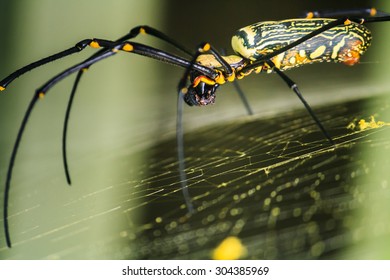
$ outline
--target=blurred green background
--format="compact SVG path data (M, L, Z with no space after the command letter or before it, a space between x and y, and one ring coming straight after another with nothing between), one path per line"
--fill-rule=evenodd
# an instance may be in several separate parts
M139 153L160 140L175 135L176 86L183 70L131 54L119 54L92 67L81 82L72 113L68 140L70 169L74 184L68 188L63 172L61 156L61 134L67 99L75 77L70 77L56 86L36 107L24 135L14 169L10 201L9 219L14 248L6 249L2 231L0 235L0 258L123 258L121 252L107 247L105 240L121 231L123 224L135 223L144 213L132 212L134 220L128 221L113 200L119 190L112 186L141 178L141 171L130 178L131 170L147 160L148 153ZM31 62L69 47L86 38L117 39L136 25L147 24L165 32L189 48L194 48L199 42L208 41L218 49L225 48L230 52L230 38L236 30L253 22L299 17L303 11L373 6L390 12L390 5L385 1L212 1L146 0L80 1L18 0L13 1L0 1L1 18L0 73L1 78ZM386 51L390 45L389 34L390 23L369 24L374 34L373 46L362 59L362 64L355 67L346 67L342 65L315 65L301 68L288 73L298 84L311 106L337 102L388 92L390 85L387 66L389 61ZM93 51L85 51L35 70L14 81L0 97L0 174L2 190L13 143L24 112L35 90L55 74L87 57ZM302 106L275 75L254 75L241 82L256 113L266 115ZM230 84L219 90L216 104L210 108L185 108L185 127L189 130L241 116L246 114ZM171 47L152 38L141 36L140 42L173 51ZM129 199L129 204L136 208L141 201Z

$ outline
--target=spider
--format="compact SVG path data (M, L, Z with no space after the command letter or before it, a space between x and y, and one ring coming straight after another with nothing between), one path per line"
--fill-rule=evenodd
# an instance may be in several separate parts
M95 63L121 52L133 53L184 68L184 73L178 84L177 121L176 125L177 135L177 153L181 186L185 202L189 213L193 213L194 209L186 182L182 119L183 101L190 106L203 106L215 103L217 89L225 83L239 80L253 73L276 73L300 99L313 120L329 143L333 145L333 140L302 95L296 83L287 76L283 71L311 63L328 62L341 63L352 66L358 63L360 58L371 44L371 33L363 23L390 21L390 15L372 8L338 11L308 12L305 18L260 22L239 29L232 38L233 55L223 55L207 42L200 44L194 53L163 33L149 26L138 26L116 41L101 39L86 39L65 50L27 65L19 69L0 81L0 90L4 90L13 80L29 71L48 63L81 51L88 47L97 48L98 51L87 59L59 73L37 89L26 111L18 132L9 163L5 187L4 202L4 227L7 246L12 246L8 222L8 201L13 167L24 130L37 101L45 96L50 89L60 81L76 72L77 74L68 103L63 130L63 160L67 182L71 184L66 153L66 141L68 122L73 99L83 72ZM129 40L141 34L148 34L168 43L184 54L187 58ZM237 90L249 114L253 113L241 89L236 85Z

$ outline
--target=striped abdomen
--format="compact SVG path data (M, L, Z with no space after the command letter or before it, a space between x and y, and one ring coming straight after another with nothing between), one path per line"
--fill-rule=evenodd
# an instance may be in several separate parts
M318 35L271 59L282 71L302 65L318 62L337 62L349 65L353 65L359 61L360 57L370 45L371 41L371 32L363 25L352 22L350 24L334 27ZM232 46L235 52L252 61L259 60L263 56L290 44L304 36L320 28L335 19L288 19L290 20L261 22L242 28L236 32L232 39Z

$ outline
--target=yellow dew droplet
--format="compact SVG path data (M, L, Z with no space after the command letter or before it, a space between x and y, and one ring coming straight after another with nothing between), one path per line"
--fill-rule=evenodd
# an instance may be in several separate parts
M371 116L370 119L370 121L368 122L363 119L359 121L359 128L360 130L364 130L370 128L377 128L381 127L385 125L390 125L390 123L386 123L382 121L375 121L375 120L374 116Z
M280 212L280 208L278 207L276 207L271 210L271 214L274 218L275 217L279 216Z
M364 130L368 128L369 127L369 123L368 123L363 119L362 119L358 122L359 128L360 130Z
M302 209L300 208L295 208L293 211L293 216L296 217L300 216L302 213Z
M356 124L353 122L352 122L348 124L346 128L352 130L354 130L356 128Z
M354 129L362 131L367 129L371 129L378 128L385 126L389 126L390 124L383 121L376 121L374 116L371 116L369 121L367 121L364 119L359 120L356 126L354 122L350 122L352 123L348 124L347 129L356 130Z
M247 251L245 246L242 244L240 239L234 236L229 236L222 241L213 252L211 257L215 260L236 260L245 256Z

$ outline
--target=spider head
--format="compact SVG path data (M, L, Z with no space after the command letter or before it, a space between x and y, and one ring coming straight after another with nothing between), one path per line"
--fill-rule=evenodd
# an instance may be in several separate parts
M216 95L214 94L219 86L215 79L210 78L196 71L192 71L190 74L190 84L188 88L186 93L183 97L185 102L190 106L203 106L211 104L214 104Z
M184 96L184 101L190 106L203 106L211 104L214 104L216 95L215 94L216 89L218 88L219 84L210 85L203 82L199 82L196 86L190 85L187 92Z

